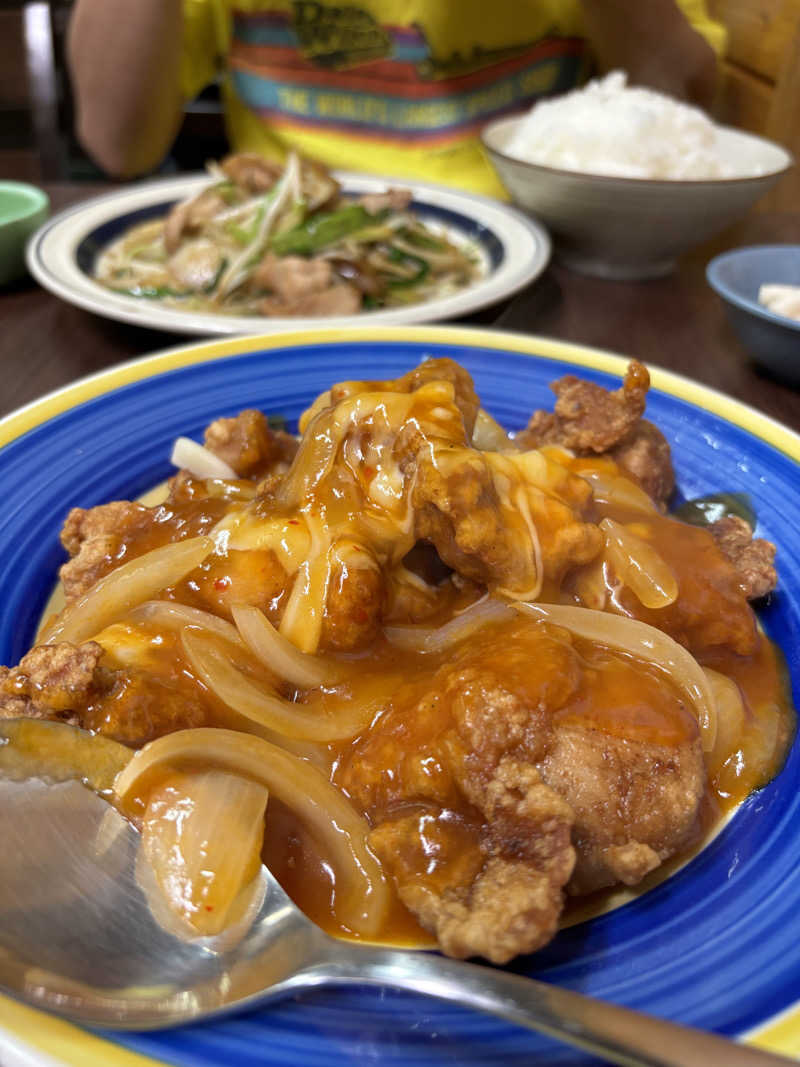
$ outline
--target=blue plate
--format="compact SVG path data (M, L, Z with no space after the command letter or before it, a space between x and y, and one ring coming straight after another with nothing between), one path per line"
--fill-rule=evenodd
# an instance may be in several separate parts
M80 382L0 422L0 493L4 502L0 523L0 662L14 662L27 648L63 557L57 535L68 507L136 496L169 475L170 444L179 433L197 436L214 417L255 405L294 421L315 395L339 379L400 375L426 356L453 356L469 369L487 409L507 427L519 429L534 408L552 405L551 380L573 372L615 388L627 362L621 357L537 338L445 328L403 328L308 333L217 342L157 354ZM513 965L517 971L681 1022L753 1040L778 1050L800 1054L800 864L800 798L797 787L800 753L795 745L780 776L744 803L726 828L686 867L616 911L563 930L546 949ZM138 1054L124 1063L147 1063L149 1057L186 1067L229 1064L277 1067L372 1063L437 1067L443 1063L574 1066L599 1062L510 1025L421 997L366 988L307 992L266 1009L160 1033L91 1035L0 998L0 1019L7 1031L45 1052L68 1048L80 1064L117 1062L121 1046ZM663 371L654 371L647 412L671 440L680 491L687 498L718 490L749 493L759 518L758 533L778 544L779 587L762 613L764 626L786 653L796 701L800 686L800 534L791 504L797 497L800 437L736 401Z

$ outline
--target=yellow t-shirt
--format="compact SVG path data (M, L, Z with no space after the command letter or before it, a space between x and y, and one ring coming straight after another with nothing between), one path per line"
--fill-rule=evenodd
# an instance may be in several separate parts
M233 148L282 156L290 146L333 167L410 178L424 178L492 195L505 195L480 145L479 129L497 116L530 106L536 98L568 90L586 78L590 64L583 37L580 0L359 0L355 3L315 0L184 0L183 90L188 99L221 73L228 131ZM719 52L725 31L707 17L703 0L680 0L689 19Z

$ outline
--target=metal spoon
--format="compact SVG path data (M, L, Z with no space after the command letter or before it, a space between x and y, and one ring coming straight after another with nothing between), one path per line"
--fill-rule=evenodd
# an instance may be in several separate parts
M21 783L0 782L0 840L4 844L0 888L0 983L8 992L85 1025L125 1029L160 1028L266 1002L304 988L332 984L374 984L405 989L476 1008L554 1037L628 1067L695 1067L699 1062L739 1067L788 1063L784 1058L729 1042L721 1037L673 1024L494 968L453 961L432 953L376 948L342 942L327 936L299 911L268 872L263 873L264 894L252 923L235 946L188 943L163 928L155 919L136 874L137 834L105 803L75 783L54 786L32 781Z

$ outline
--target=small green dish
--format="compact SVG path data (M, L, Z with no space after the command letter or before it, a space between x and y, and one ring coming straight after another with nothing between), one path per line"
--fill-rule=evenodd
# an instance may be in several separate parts
M28 239L47 217L49 210L49 199L43 191L25 183L9 181L0 181L0 286L17 280L25 274L25 250Z

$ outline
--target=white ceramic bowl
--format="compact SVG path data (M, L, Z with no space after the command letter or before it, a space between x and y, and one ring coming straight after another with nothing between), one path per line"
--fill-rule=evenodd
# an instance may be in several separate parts
M793 165L793 157L783 147L762 138L726 127L721 128L720 138L725 157L745 170L758 168L764 172L758 177L703 180L655 180L594 175L525 162L506 154L505 149L522 115L496 121L483 130L482 141L501 179L516 204L545 223L553 236L557 258L579 272L622 281L663 276L672 270L678 257L739 219Z

